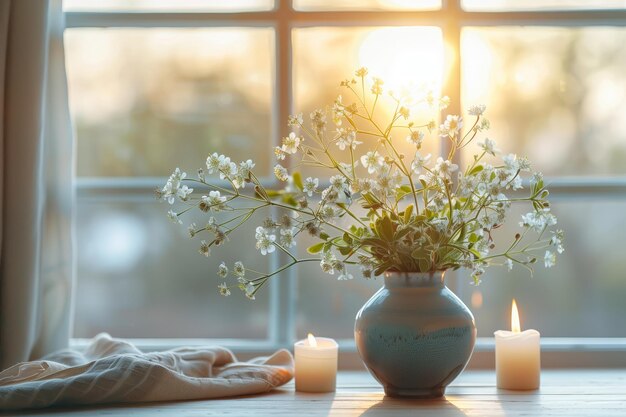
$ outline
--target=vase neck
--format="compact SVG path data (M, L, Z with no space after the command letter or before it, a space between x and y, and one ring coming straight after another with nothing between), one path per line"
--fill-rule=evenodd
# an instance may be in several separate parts
M424 273L410 272L386 272L384 275L384 285L388 288L405 288L428 287L444 287L444 277L445 271L437 271L435 272Z

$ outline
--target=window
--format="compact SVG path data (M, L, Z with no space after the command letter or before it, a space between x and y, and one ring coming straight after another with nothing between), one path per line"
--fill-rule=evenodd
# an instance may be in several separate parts
M131 338L227 338L233 347L252 339L270 346L285 345L309 331L349 341L357 309L379 288L381 280L338 282L309 265L282 275L253 304L237 294L226 299L217 296L215 272L218 260L239 258L257 265L278 260L262 258L245 247L207 260L196 253L196 243L166 222L166 207L155 201L152 194L177 163L189 172L202 165L210 149L233 155L254 155L259 169L271 180L272 147L287 131L286 118L293 108L307 112L338 94L333 81L347 77L362 64L391 83L418 78L442 89L453 101L452 113L477 103L486 103L494 137L505 150L528 155L549 179L554 209L567 233L567 250L556 269L537 268L534 279L522 271L491 270L478 288L470 285L468 273L448 274L448 283L474 312L481 337L490 337L495 329L505 328L511 297L518 298L525 326L538 328L544 336L576 338L625 337L626 289L623 237L626 232L626 128L621 120L626 99L626 17L625 2L616 0L525 1L463 0L438 1L372 0L367 2L318 0L257 0L177 2L173 0L65 1L68 26L65 36L71 107L77 131L78 219L78 274L75 337L89 337L100 331ZM515 208L504 234L513 233Z

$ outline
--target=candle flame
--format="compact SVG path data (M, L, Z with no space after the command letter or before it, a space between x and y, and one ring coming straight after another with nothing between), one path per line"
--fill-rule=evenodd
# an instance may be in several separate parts
M517 306L515 299L514 298L512 302L511 319L511 329L513 333L520 333L521 329L520 324L519 314Z
M308 337L308 342L311 347L317 347L317 342L313 334L309 333L307 339Z

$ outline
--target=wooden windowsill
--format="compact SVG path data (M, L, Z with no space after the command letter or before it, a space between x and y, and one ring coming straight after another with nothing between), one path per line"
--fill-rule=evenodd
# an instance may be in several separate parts
M406 416L443 416L447 417L478 416L482 417L501 416L566 416L571 417L578 416L593 417L626 416L626 369L614 370L548 370L542 372L542 387L539 391L521 392L498 390L495 386L495 374L491 371L465 371L448 389L445 398L432 400L406 400L385 398L381 387L365 372L339 372L337 392L328 394L310 394L295 392L293 381L283 387L268 394L227 399L149 404L130 406L125 405L91 408L59 409L16 415L61 416L84 417L91 416L140 417L175 416L179 417L192 416L273 416L343 416L347 417Z

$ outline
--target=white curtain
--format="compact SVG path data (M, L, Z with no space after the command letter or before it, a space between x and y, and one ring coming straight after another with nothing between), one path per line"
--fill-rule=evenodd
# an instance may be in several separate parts
M68 107L63 45L63 19L61 0L0 0L0 253L0 370L19 362L36 358L67 345L71 327L71 296L73 280L73 234L72 229L73 191L73 142Z

